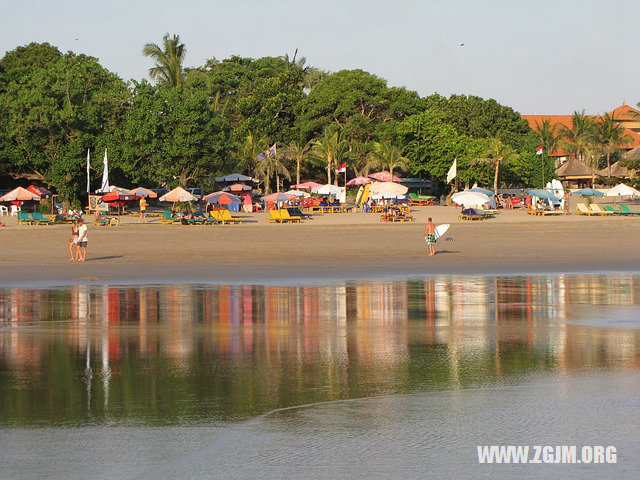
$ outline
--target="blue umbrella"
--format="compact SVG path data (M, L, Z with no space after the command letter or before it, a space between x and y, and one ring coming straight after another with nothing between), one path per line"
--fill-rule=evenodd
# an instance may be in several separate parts
M601 197L605 195L604 193L594 189L590 188L585 188L580 190L578 190L570 193L573 194L571 195L576 194L584 196L594 196Z
M535 196L542 199L548 199L554 202L560 202L561 199L556 196L552 193L547 190L541 189L533 189L528 191L529 195Z
M490 197L494 195L495 193L494 191L486 189L479 187L473 187L475 188L471 188L470 191L475 192L479 192L484 194Z

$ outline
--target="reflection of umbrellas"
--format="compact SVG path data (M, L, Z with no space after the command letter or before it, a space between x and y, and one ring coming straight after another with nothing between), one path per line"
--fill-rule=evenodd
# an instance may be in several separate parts
M252 187L248 185L240 183L236 183L225 187L221 190L225 191L236 192L251 191Z
M403 195L407 193L408 187L399 184L394 182L375 182L370 185L369 190L371 194L380 194L391 193L399 195Z
M621 183L606 191L605 196L632 196L636 197L640 196L640 191L633 188L622 183Z
M262 200L268 203L283 203L288 202L296 196L279 192L278 192L272 194L261 197L261 201Z
M490 190L479 187L475 187L468 190L471 192L477 192L482 193L490 197L491 195L492 197L495 193L495 192Z
M346 186L358 186L370 183L372 182L372 180L362 176L357 176L346 183Z
M550 192L550 191L542 189L533 189L528 191L528 192L531 196L535 196L541 199L548 199L554 202L558 202L561 200L557 196Z
M322 185L311 189L312 193L323 195L338 195L342 192L342 188L331 184L325 184L327 185Z
M157 193L151 190L147 189L143 187L138 187L136 188L131 190L131 193L138 197L142 197L157 198Z
M383 170L383 171L372 173L374 174L369 174L368 177L382 182L386 182L390 181L397 182L402 180L402 179L394 175L392 179L390 172Z
M214 204L216 203L220 205L226 205L242 203L242 199L236 195L226 192L220 191L218 192L214 192L204 197L203 200L210 203Z
M301 190L299 189L310 190L321 186L323 185L312 181L308 181L308 182L301 183L296 185L291 185L291 188Z
M490 199L486 194L480 192L464 191L453 194L451 198L453 202L464 207L473 207L483 205L489 203Z
M572 195L576 194L584 196L595 196L600 197L604 196L604 193L599 191L592 188L585 188L583 189L577 190L573 192L571 192Z
M165 202L185 202L196 201L197 199L196 197L181 187L177 187L160 198L159 200Z
M13 201L23 201L40 200L39 196L22 187L18 187L1 197L0 196L0 201L6 202Z

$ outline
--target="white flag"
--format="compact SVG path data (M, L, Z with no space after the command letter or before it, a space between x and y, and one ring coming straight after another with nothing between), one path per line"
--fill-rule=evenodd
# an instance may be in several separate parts
M447 174L447 183L449 183L454 179L456 178L457 174L457 157L454 161Z
M90 149L88 149L87 154L87 165L86 169L87 179L87 194L90 194Z
M104 193L108 193L109 191L109 183L108 164L107 151L105 148L105 153L103 163L104 163L104 167L102 180L101 189L100 191Z

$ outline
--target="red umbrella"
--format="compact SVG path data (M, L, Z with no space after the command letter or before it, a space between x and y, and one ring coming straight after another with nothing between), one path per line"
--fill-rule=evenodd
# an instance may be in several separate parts
M297 185L291 185L291 189L308 189L310 190L321 186L323 185L312 181L308 181Z
M391 176L390 172L383 170L384 171L374 173L369 175L368 174L369 178L372 178L379 181L386 182L390 181L397 182L402 181L402 179L394 175L392 179Z
M115 190L105 195L101 198L102 202L107 203L123 202L136 200L137 197L131 193L126 193L119 190Z
M358 176L346 183L346 186L358 186L367 184L372 182L373 181L369 179L362 176Z
M51 192L46 189L45 188L36 186L32 184L28 187L27 188L28 191L40 197L41 198L49 198L52 194L52 192Z

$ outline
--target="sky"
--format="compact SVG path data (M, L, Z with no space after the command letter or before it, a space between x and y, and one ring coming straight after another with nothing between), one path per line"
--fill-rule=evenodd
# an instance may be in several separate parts
M447 96L454 93L492 98L524 114L567 114L584 109L588 114L609 111L625 102L634 107L640 100L640 39L637 33L640 14L640 0L440 0L280 0L174 1L70 0L48 1L24 0L4 3L0 25L0 53L33 42L48 42L63 50L99 57L101 64L126 80L145 78L152 62L140 54L145 43L160 43L164 33L178 34L187 47L186 66L199 66L212 57L222 59L234 54L249 57L292 55L297 47L309 65L332 71L360 68L386 79L390 86L403 86L424 96L437 92Z

